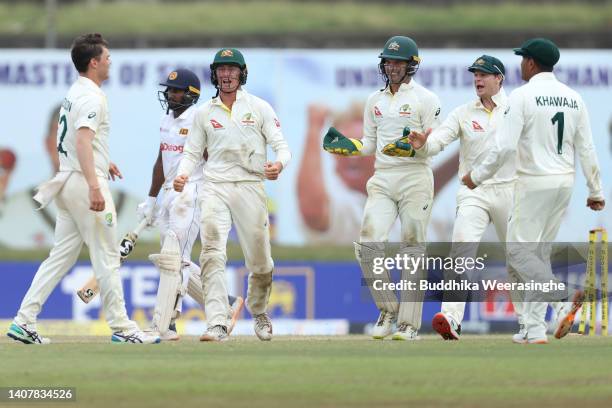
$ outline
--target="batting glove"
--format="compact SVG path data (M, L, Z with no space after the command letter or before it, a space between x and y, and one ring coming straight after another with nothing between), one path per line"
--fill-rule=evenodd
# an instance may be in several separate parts
M152 226L155 220L156 197L149 196L146 200L138 205L137 210L137 216L139 221L146 220L148 226Z

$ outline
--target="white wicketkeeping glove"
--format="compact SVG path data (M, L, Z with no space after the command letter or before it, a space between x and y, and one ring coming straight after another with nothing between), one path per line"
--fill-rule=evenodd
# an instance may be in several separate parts
M137 210L137 216L139 221L146 220L148 226L152 226L154 224L156 216L156 197L149 196L146 200L138 205Z

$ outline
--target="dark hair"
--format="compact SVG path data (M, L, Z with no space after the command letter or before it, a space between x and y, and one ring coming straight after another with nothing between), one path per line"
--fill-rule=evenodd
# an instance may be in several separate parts
M97 33L91 33L89 34L85 34L80 36L75 39L71 49L71 57L75 67L79 73L85 73L92 58L97 58L103 53L103 47L108 47L107 41L103 39L102 35Z

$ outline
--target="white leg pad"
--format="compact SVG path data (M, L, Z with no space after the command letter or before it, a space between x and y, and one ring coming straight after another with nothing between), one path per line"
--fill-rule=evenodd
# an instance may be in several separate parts
M195 300L199 304L204 308L204 294L202 284L201 275L199 269L198 271L192 270L189 275L187 287L187 294Z
M179 296L181 296L182 288L181 261L179 240L173 231L168 231L164 239L164 242L160 254L153 254L148 257L158 268L160 272L160 278L153 320L153 324L159 328L160 332L165 332L168 328L173 317Z

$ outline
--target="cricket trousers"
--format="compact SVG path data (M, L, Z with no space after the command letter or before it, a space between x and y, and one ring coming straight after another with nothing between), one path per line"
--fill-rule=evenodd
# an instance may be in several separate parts
M138 329L137 325L127 317L121 278L119 273L120 259L116 227L117 216L107 180L102 177L97 177L101 192L105 200L105 209L99 213L89 210L89 187L81 172L72 172L55 199L57 210L54 244L49 256L40 266L22 302L15 320L16 323L35 328L37 317L49 295L77 260L83 243L87 245L95 277L99 285L103 313L112 331L128 331Z
M507 239L507 261L518 274L520 280L526 282L533 280L537 282L555 280L552 270L550 257L553 243L560 227L564 215L570 201L574 182L574 174L567 175L535 176L520 175L516 183L511 215L508 226ZM525 329L530 336L543 336L546 332L545 316L548 302L542 301L542 294L535 292L526 292L523 308Z
M391 169L377 169L366 185L368 196L365 207L360 234L360 245L356 245L356 255L367 283L379 278L384 282L388 282L392 279L388 270L379 275L372 274L372 258L385 256L385 244L388 240L389 233L396 219L400 217L402 241L399 251L400 255L417 258L423 256L427 228L431 212L433 199L433 173L429 166L418 163ZM399 301L397 295L391 290L375 290L372 284L367 284L379 310L396 313L398 317L398 324L406 323L418 330L421 324L424 291L416 290L401 291ZM414 271L401 270L401 280L417 282L426 277L426 271L418 269Z
M221 325L226 326L229 307L225 272L227 239L233 222L245 259L246 267L249 271L246 305L250 313L254 315L266 312L272 283L272 274L274 266L271 254L267 201L263 182L255 181L229 182L216 182L204 181L201 197L201 230L202 252L200 258L206 315L208 326Z
M489 223L493 224L500 242L505 244L509 214L511 210L515 183L513 182L493 184L484 184L479 186L473 191L464 185L460 185L457 195L457 207L452 239L453 244L450 257L461 257L474 259L477 255L478 246ZM464 318L465 302L452 301L443 301L441 312L450 317L460 324ZM515 291L511 293L514 308L519 320L519 324L523 324L522 313L522 304ZM510 277L513 282L519 281L516 272L509 268ZM451 272L447 278L451 279L457 276ZM469 277L469 271L465 273Z

